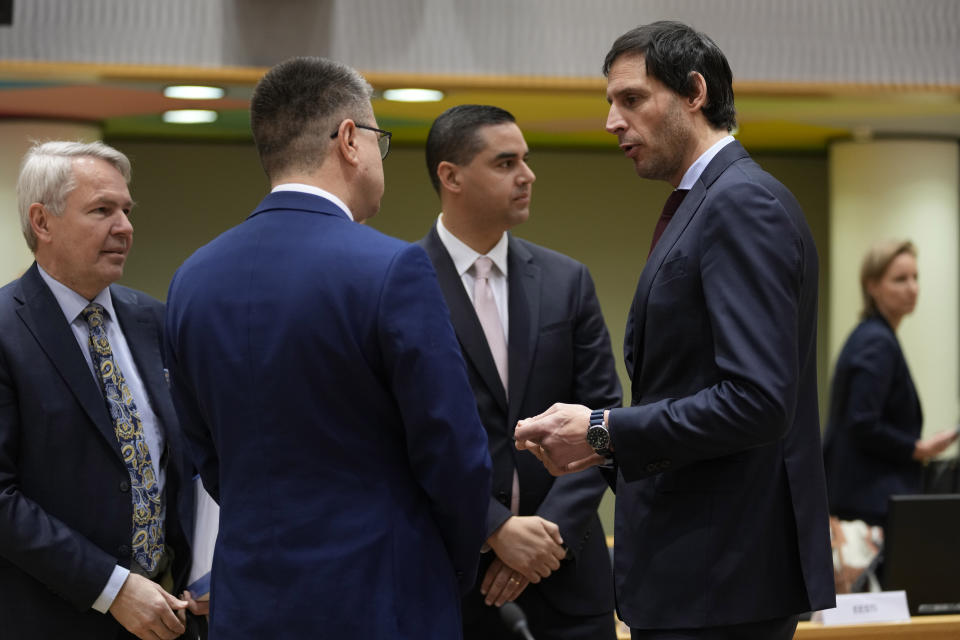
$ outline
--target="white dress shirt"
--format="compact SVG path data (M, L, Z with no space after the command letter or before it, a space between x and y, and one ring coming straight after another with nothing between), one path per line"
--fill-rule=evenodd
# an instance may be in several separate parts
M491 269L489 281L497 307L506 342L509 346L508 272L507 267L508 241L507 233L504 232L497 244L485 255L491 259L497 269ZM469 298L473 304L475 278L471 269L474 263L481 255L453 235L443 224L443 214L441 213L437 222L437 231L439 238L451 257Z
M677 188L689 190L693 187L710 161L727 145L734 141L733 136L727 135L712 146L699 157L687 170Z
M508 268L507 270L508 237L505 231L497 243L485 256L490 258L496 268L491 269L488 280L494 297L504 334L505 344L509 344ZM437 231L439 238L451 257L471 302L474 303L475 278L471 268L481 255L456 237L443 224L443 215L441 212L437 222ZM510 509L516 515L518 511L519 501L519 484L518 471L514 469L513 474ZM481 549L481 553L487 553L490 549L489 544L485 542Z
M283 191L294 191L316 195L331 201L344 211L351 221L355 219L351 211L342 200L333 194L321 188L310 185L299 183L285 183L276 186L270 191L273 193Z

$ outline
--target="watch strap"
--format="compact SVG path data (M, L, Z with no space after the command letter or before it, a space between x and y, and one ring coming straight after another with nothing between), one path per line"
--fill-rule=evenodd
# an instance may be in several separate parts
M606 409L597 409L591 411L588 428L589 429L593 427L601 427L607 431L609 438L609 430L605 423L604 416ZM613 455L609 448L604 447L599 449L594 449L596 453L608 459L612 459Z

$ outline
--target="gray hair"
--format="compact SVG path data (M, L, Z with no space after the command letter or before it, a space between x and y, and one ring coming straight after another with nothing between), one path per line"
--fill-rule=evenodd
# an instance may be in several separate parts
M65 141L34 142L23 158L16 187L22 232L31 251L36 252L37 239L31 226L29 211L32 204L41 203L55 216L62 216L68 195L76 186L73 170L73 161L78 158L89 157L102 159L111 164L129 184L131 176L131 166L128 158L121 152L99 141L89 143Z
M251 102L250 114L253 137L265 172L272 180L291 170L313 169L321 164L331 144L331 135L342 120L348 118L359 119L373 116L370 101L373 91L371 85L355 70L341 63L318 57L297 57L285 61L271 68L256 86Z

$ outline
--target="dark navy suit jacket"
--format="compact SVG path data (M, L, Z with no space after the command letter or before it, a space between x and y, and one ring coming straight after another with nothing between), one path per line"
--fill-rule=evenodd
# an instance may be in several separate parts
M117 564L129 567L132 513L128 471L124 463L106 403L58 303L34 265L19 279L0 289L0 638L18 640L65 638L95 639L114 638L123 630L113 617L90 609ZM111 294L117 318L166 438L166 541L174 550L175 589L183 588L190 554L184 531L192 533L193 495L187 456L181 443L161 357L163 304L140 292L113 284Z
M830 418L824 440L824 452L831 512L845 519L862 519L871 524L884 525L886 516L888 497L893 494L919 493L922 488L922 465L912 458L916 442L920 437L923 419L920 403L905 359L894 331L882 316L874 315L861 322L850 335L837 360L831 392Z
M279 192L268 195L247 220L199 250L177 271L169 291L167 339L175 401L206 487L222 508L212 576L211 638L334 638L451 639L461 634L460 594L474 584L490 487L490 459L463 361L432 266L422 249L353 222L329 200L305 193Z
M834 606L834 594L816 390L816 346L818 257L800 206L786 188L752 161L741 145L732 141L712 159L675 214L642 271L626 329L625 356L632 383L632 407L612 411L610 425L618 466L615 541L615 575L619 614L633 628L710 627L757 621Z
M555 479L532 454L515 450L513 432L518 419L539 414L556 402L581 403L593 408L620 407L621 394L607 330L587 267L563 255L509 235L508 240L509 394L505 393L477 315L452 260L434 228L420 242L433 261L468 368L471 385L488 438L494 467L494 478L487 516L486 536L490 535L512 515L509 508L514 468L518 472L520 488L519 515L538 515L557 524L570 551L560 568L540 583L528 585L527 590L538 591L554 608L570 615L595 615L613 612L613 590L609 555L596 509L608 485L596 469ZM484 606L479 589L482 570L476 586L464 602L466 622ZM485 570L492 558L492 552L481 567Z

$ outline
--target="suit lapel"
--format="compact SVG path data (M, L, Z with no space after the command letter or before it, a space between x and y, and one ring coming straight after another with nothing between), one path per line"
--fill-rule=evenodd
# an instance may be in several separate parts
M635 294L628 316L624 342L625 364L631 380L635 380L642 362L642 352L646 315L646 307L651 285L665 258L688 224L704 199L706 189L699 181L686 196L650 255L640 275Z
M178 522L185 536L192 536L193 510L193 500L183 496L192 493L193 487L185 482L193 475L184 464L185 444L181 441L175 408L169 390L169 383L161 352L161 337L162 325L152 309L140 303L134 291L113 286L111 290L114 310L154 413L158 418L157 428L161 430L166 451L150 453L159 456L158 464L163 464L166 471L166 496L177 496L176 504L168 503L168 517L172 509L176 509Z
M35 263L20 280L22 296L19 300L23 303L16 311L74 395L82 408L116 454L122 460L119 446L104 398L87 364L76 340L55 297L41 277Z
M506 413L507 407L507 398L495 364L477 315L449 254L433 227L422 243L434 265L440 286L450 312L451 321L466 359L470 360L495 399Z
M508 428L512 429L518 419L538 338L541 283L541 272L539 266L535 264L529 251L508 234L508 298L509 312L508 379L509 393Z
M641 365L643 355L642 350L645 326L646 307L651 285L666 257L684 232L705 199L708 189L712 184L733 162L749 156L743 147L735 141L725 146L709 163L674 215L647 261L641 273L628 317L624 346L627 369L632 381L639 372L635 369Z
M157 322L150 309L137 303L135 292L111 287L112 298L118 321L131 352L144 387L154 411L158 416L164 428L164 433L168 435L176 424L175 412L169 393L165 392L168 386L164 371Z
M893 328L881 314L878 313L873 316L873 320L882 325L890 334L897 349L899 362L899 367L904 373L902 377L909 392L911 406L914 412L917 423L922 424L923 420L923 413L918 394L916 390L915 385L909 372L909 368L899 340Z

